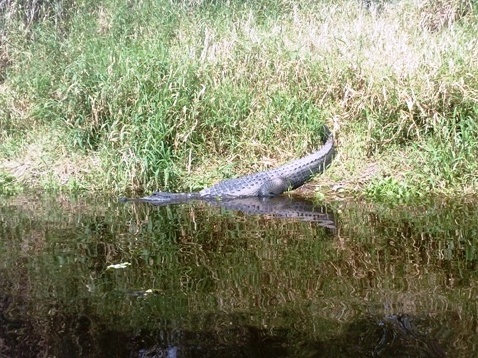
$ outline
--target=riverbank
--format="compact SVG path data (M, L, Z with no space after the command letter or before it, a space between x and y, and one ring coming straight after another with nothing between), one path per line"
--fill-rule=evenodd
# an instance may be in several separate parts
M274 167L318 148L321 127L325 122L336 134L338 154L332 167L306 188L325 186L331 191L399 201L431 194L461 196L477 191L478 124L478 75L477 12L467 0L374 2L370 8L359 1L256 1L251 3L215 5L199 1L143 1L136 3L117 1L96 2L85 0L69 4L42 4L27 11L11 0L3 8L0 90L0 190L5 195L33 187L56 190L128 193L157 190L197 190L223 179Z

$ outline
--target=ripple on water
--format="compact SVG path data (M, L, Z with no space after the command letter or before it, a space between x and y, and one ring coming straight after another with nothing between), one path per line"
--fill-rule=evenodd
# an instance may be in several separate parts
M386 357L464 357L473 356L477 306L477 253L478 211L473 203L429 203L425 206L393 208L353 202L343 202L320 206L306 200L232 201L223 205L202 203L158 207L142 203L119 203L116 199L38 196L4 200L0 207L0 285L1 355L9 356L94 356L186 357L190 356L347 357L352 355Z

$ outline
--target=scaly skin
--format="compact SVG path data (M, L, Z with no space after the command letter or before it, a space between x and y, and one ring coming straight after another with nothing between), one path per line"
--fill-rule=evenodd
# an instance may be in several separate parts
M311 177L322 172L329 166L333 159L335 153L335 149L333 136L329 129L324 126L326 138L322 147L317 151L300 159L294 160L277 168L232 179L228 179L198 192L188 193L178 193L156 192L149 196L135 200L140 201L156 203L179 203L191 200L203 200L254 197L271 197L279 195L286 191L296 189L311 179Z

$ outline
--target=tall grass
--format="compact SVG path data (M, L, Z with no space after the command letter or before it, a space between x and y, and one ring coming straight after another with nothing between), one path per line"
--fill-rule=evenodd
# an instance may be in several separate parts
M282 1L278 2L140 1L134 3L109 0L98 2L85 0L72 4L60 1L43 2L36 7L11 0L2 10L6 19L2 26L3 39L2 56L8 64L4 73L2 102L9 104L3 110L0 151L18 141L20 133L25 140L15 157L2 156L8 170L23 160L29 145L39 140L34 132L61 137L55 148L46 145L37 150L38 158L31 157L29 165L46 175L49 167L82 167L84 171L67 170L57 181L70 177L83 183L81 187L119 191L197 189L223 178L273 166L311 150L319 145L321 124L325 122L335 129L339 140L340 154L331 175L345 180L372 161L381 161L375 186L381 186L380 173L389 173L415 186L426 178L426 187L474 186L476 169L472 159L477 152L476 133L477 64L476 13L470 1L459 0L418 2L413 0L377 1L368 7L359 1ZM40 166L46 152L54 153L47 165ZM399 168L393 164L398 150L402 154Z

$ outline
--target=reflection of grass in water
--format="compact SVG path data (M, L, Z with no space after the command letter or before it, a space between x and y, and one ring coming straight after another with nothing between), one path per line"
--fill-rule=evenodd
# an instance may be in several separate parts
M341 204L337 237L311 223L272 220L259 216L247 217L201 206L154 207L147 205L118 204L106 201L89 201L78 197L76 204L63 200L57 205L54 200L35 200L34 214L18 206L0 208L2 218L0 251L4 276L11 284L2 288L5 292L20 295L26 303L24 308L41 317L48 317L46 299L53 298L61 309L69 312L82 311L86 301L89 314L112 326L154 328L158 320L178 322L192 329L228 329L228 320L257 327L286 328L292 326L312 337L332 337L364 311L379 315L401 312L413 315L440 314L444 311L471 312L474 308L467 298L476 291L473 267L477 214L468 203L443 204L431 202L424 208L371 206ZM461 332L472 315L463 314L454 327ZM108 265L127 261L132 265L122 270L107 270ZM154 288L154 293L143 297L134 294ZM439 324L448 325L447 320L439 318Z

